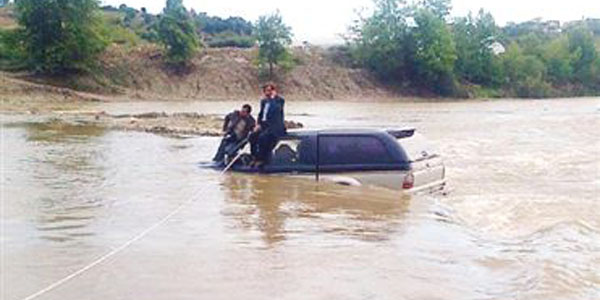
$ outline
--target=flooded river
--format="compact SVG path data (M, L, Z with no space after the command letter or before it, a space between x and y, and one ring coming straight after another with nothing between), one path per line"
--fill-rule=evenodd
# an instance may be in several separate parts
M218 138L173 138L138 132L111 131L92 126L56 126L26 115L0 115L2 119L1 299L308 299L600 299L600 98L535 101L502 100L485 102L436 103L288 102L288 117L311 127L386 127L413 126L428 138L445 158L449 185L447 195L404 196L392 191L370 187L344 187L291 178L229 174L225 176L199 167L198 163L212 158ZM96 104L109 113L135 113L153 111L223 114L241 103L178 102Z

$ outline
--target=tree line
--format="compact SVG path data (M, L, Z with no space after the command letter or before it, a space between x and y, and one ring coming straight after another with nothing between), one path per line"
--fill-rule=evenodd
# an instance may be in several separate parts
M224 19L186 9L181 0L166 0L165 7L160 15L148 14L145 8L138 10L122 5L117 8L109 6L100 7L98 0L15 0L14 9L19 28L7 30L0 29L0 69L29 69L38 73L55 74L91 71L97 62L97 57L112 43L126 43L141 38L148 42L161 44L165 50L165 62L178 69L188 66L192 60L202 47L211 46L216 47L225 46L249 47L257 45L259 50L257 60L262 70L267 70L269 78L273 76L273 66L289 60L287 48L291 43L291 29L284 24L278 12L260 17L255 25L239 17L232 17ZM207 35L213 38L207 45L204 39ZM107 14L111 12L118 13L116 18Z
M374 0L375 9L368 16L360 16L349 29L341 60L354 66L369 69L383 81L400 89L454 97L543 97L600 94L600 19L588 19L565 23L538 19L521 23L510 23L502 27L497 25L492 14L481 10L477 13L461 17L450 17L451 0ZM100 7L98 0L17 0L13 5L19 27L12 29L0 29L0 69L29 69L36 72L52 74L85 71L91 71L98 57L110 43L132 43L139 39L163 45L165 53L165 62L177 68L186 67L203 47L233 46L258 48L257 61L263 78L273 79L276 67L287 70L293 66L294 61L289 50L292 40L291 28L286 25L278 12L261 16L254 24L238 17L224 19L186 9L180 0L166 0L165 7L160 15L151 15L143 7L140 11L123 5L119 7ZM112 17L107 12L118 13Z
M539 19L518 24L510 23L503 27L498 26L491 14L482 10L464 17L450 18L451 0L424 0L410 3L400 0L375 0L375 10L368 16L359 18L350 29L347 38L349 51L355 64L370 69L383 80L391 84L429 91L438 95L463 97L474 96L486 97L501 96L538 97L596 94L600 93L600 19L590 19L567 23L563 26L556 21L543 21Z
M193 9L186 12L190 16L196 32L204 44L209 47L228 47L249 48L253 46L256 41L253 34L254 24L240 17L233 17L223 18L216 16L210 16L205 12L197 12ZM125 4L121 4L118 8L109 5L101 7L102 11L109 13L121 14L125 16L118 19L119 25L133 30L139 37L150 42L154 42L158 41L157 27L162 15L154 15L150 13L143 7L139 10L129 7Z

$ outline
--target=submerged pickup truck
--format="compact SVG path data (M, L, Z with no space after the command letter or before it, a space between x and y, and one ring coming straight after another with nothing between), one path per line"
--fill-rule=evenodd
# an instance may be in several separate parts
M309 130L291 131L279 141L273 151L271 160L259 170L248 165L251 160L250 154L243 151L231 169L238 172L276 174L309 177L351 186L372 185L411 192L444 188L445 182L445 167L440 156L431 150L426 140L414 130L413 128L392 130L362 129Z

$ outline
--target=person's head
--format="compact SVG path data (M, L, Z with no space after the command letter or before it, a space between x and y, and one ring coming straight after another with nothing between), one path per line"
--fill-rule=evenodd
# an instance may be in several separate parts
M242 117L245 117L251 114L252 110L252 109L251 105L247 104L244 104L241 109L240 113Z
M274 83L268 83L263 86L263 92L266 98L274 98L277 94L277 89Z

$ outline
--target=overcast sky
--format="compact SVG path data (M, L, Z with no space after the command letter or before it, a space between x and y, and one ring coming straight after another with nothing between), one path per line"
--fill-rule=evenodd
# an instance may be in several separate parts
M318 44L329 43L339 40L338 35L345 32L347 27L356 16L356 10L372 7L372 0L245 0L220 0L216 1L184 0L184 4L188 9L193 8L197 11L204 11L211 15L223 17L236 16L241 16L251 21L255 21L259 15L265 14L279 9L286 23L292 27L295 41L307 41ZM492 13L500 25L504 25L508 21L524 21L539 17L544 19L565 21L580 19L584 17L600 18L600 0L453 0L453 16L464 16L470 11L477 12L481 7ZM166 0L100 0L105 4L117 6L123 3L135 8L146 7L151 13L159 13L165 5Z

